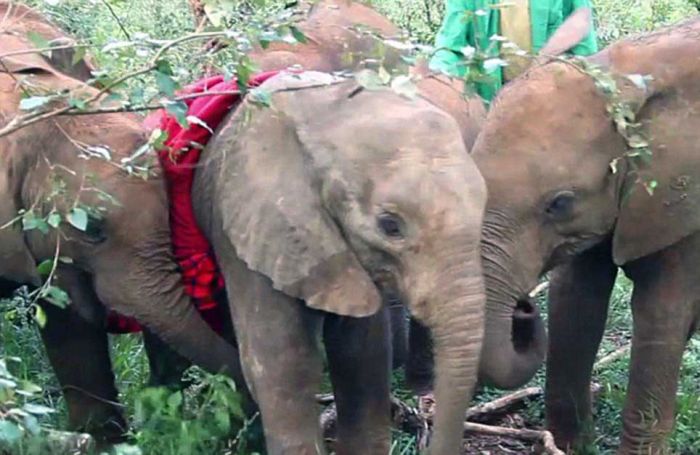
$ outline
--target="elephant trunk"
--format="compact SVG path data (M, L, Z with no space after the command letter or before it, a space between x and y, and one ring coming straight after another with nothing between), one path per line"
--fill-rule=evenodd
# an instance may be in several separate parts
M515 307L499 303L499 309L493 309L492 304L487 308L485 330L487 335L484 340L479 377L481 383L493 386L502 389L513 389L521 386L532 378L545 360L547 341L546 331L538 309L533 302L528 299L524 299L516 302Z
M434 350L435 366L435 386L436 414L434 418L435 430L430 452L434 455L452 455L461 451L464 417L476 383L480 352L482 343L485 296L478 253L474 252L470 258L461 257L449 265L436 285L440 292L434 294L444 296L441 302L432 302L438 305L428 309L430 315L422 321L431 331Z
M99 296L108 306L118 312L135 318L180 354L199 366L211 372L227 374L240 384L243 377L237 347L218 335L202 318L190 298L185 294L181 276L175 263L168 252L170 248L169 237L164 236L148 244L148 248L120 249L113 255L122 260L108 260L101 256L95 262L95 286ZM114 269L112 262L129 265ZM122 283L118 287L114 283Z
M172 346L178 353L187 358L195 364L210 372L227 374L235 380L238 385L243 384L243 377L237 348L216 333L200 316L195 306L180 288L167 298L168 302L160 308L169 315L166 319L161 315L157 317L142 318L143 323L163 340L168 345Z
M487 294L485 333L479 372L480 383L503 389L513 389L521 386L532 378L544 361L547 347L547 336L543 321L535 303L528 297L522 297L523 291L536 277L535 264L530 261L533 270L526 276L515 275L511 273L514 256L509 245L504 245L502 240L510 230L508 223L498 219L490 219L487 213L482 232L482 257Z

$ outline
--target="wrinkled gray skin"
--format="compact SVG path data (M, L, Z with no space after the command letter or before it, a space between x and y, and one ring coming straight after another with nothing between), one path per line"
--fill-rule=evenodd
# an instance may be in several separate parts
M479 253L479 231L486 193L481 177L466 152L456 121L423 100L408 101L389 91L367 92L348 81L326 87L301 88L321 76L308 76L311 81L289 76L276 76L263 87L274 92L271 109L262 109L246 101L224 124L203 153L203 166L197 173L192 197L199 222L214 247L228 286L230 306L246 380L260 408L269 453L313 454L322 448L314 396L320 388L322 369L319 340L324 344L338 409L338 454L387 454L390 442L389 407L389 344L386 319L388 311L379 294L399 295L415 317L431 329L436 351L436 398L440 405L430 452L434 454L455 455L461 445L463 416L475 383L481 344L484 300Z
M635 285L631 301L634 324L628 390L621 418L623 427L618 455L671 453L666 440L673 428L677 385L684 348L700 322L698 267L700 263L700 130L700 18L640 37L623 40L589 59L610 73L619 90L616 101L635 114L641 128L636 132L648 141L651 158L645 161L630 156L628 143L609 114L609 101L596 87L592 76L570 64L555 62L534 68L500 92L472 154L488 185L489 195L483 230L485 283L490 307L510 308L533 287L544 272L553 271L549 308L550 337L546 391L547 423L561 449L573 449L591 442L592 421L590 387L592 368L605 326L609 299L620 266ZM626 75L650 75L652 80L644 84L634 83ZM658 184L652 194L646 192L641 182L653 180Z

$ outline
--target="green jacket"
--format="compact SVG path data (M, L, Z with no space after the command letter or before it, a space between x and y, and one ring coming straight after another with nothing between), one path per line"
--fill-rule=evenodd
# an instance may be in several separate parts
M496 57L500 51L489 39L495 35L500 35L500 14L498 9L490 6L500 4L502 0L446 0L446 10L442 25L437 34L435 46L437 50L430 62L431 69L462 78L466 75L467 70L461 51L465 46L477 47L482 50L487 50L490 55ZM533 52L539 51L562 23L574 10L583 7L591 7L590 0L530 0L530 15ZM488 80L476 82L476 90L485 100L490 101L501 87L503 78L500 66L488 73ZM590 55L598 51L595 31L591 30L590 34L570 52L577 55ZM480 10L486 14L473 14Z

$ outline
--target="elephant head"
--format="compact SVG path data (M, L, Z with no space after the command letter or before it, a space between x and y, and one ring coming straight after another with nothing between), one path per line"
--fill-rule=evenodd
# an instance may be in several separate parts
M301 65L305 70L332 71L351 70L381 60L387 68L394 68L403 62L401 58L403 51L385 44L383 39L398 38L402 31L386 18L367 6L358 2L342 0L324 0L309 2L300 2L303 18L298 25L306 39L305 43L290 44L276 41L265 48L257 48L249 56L262 71L285 69L294 65Z
M46 60L53 69L81 81L86 81L92 77L92 71L96 68L90 55L84 55L80 58L76 58L76 41L51 23L44 17L34 10L20 3L9 0L0 0L0 28L4 33L20 37L24 37L34 33L53 47L59 47L45 55L36 54L29 57L25 54L14 57L15 60L24 60L31 59ZM4 61L13 60L13 57L5 57ZM36 47L34 46L25 47L20 50Z
M275 289L303 301L310 308L345 316L362 317L374 314L382 304L381 293L399 296L413 315L432 331L436 362L436 399L440 404L432 453L455 454L461 441L463 414L475 385L482 334L484 296L479 248L480 228L486 195L483 181L465 148L455 120L422 99L408 100L389 90L367 91L348 81L325 86L324 77L312 72L300 76L282 75L267 82L261 89L273 92L271 108L262 109L247 101L208 146L210 165L198 173L194 193L198 216L206 232L220 231L249 269L267 276Z
M562 262L602 241L612 240L614 261L619 266L655 252L698 230L700 218L696 203L700 189L696 181L700 172L695 154L695 133L689 125L697 120L698 89L694 78L697 73L698 46L688 30L697 33L699 21L695 20L673 33L652 37L643 42L632 40L613 46L588 60L611 74L612 80L601 82L613 92L606 96L595 76L599 71L571 62L555 62L534 68L504 89L496 100L473 151L473 156L487 183L489 197L482 234L483 260L489 312L503 314L502 320L485 325L489 335L484 344L483 362L498 359L504 346L510 346L505 316L524 302L540 276ZM649 143L650 163L630 152L630 143L640 141L629 117L613 119L610 113L634 112ZM652 76L652 81L646 85L639 76L628 78L628 74Z

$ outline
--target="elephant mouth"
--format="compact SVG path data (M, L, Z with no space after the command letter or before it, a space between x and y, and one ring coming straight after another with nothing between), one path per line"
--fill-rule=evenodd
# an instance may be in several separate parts
M538 341L538 328L541 323L541 319L539 309L531 296L527 296L517 300L515 308L512 317L512 341L515 351L521 353L529 351Z

